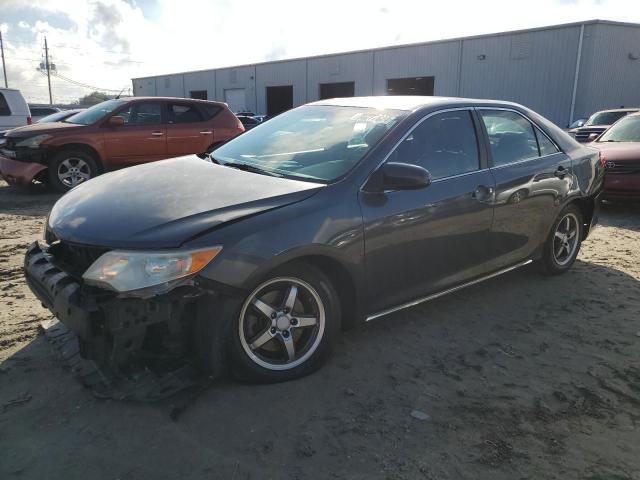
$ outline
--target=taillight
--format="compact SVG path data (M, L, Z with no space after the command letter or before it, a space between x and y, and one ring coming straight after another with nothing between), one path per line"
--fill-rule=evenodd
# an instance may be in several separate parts
M27 125L31 125L32 123L32 118L33 117L29 116L27 118Z

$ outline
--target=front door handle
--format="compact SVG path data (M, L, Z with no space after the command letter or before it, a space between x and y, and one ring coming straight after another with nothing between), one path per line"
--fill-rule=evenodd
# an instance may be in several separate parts
M562 166L560 166L555 170L554 175L558 178L563 179L568 173L567 169L566 169Z
M478 185L471 196L480 202L486 203L492 199L494 192L494 188L483 185Z
M211 131L201 131L198 133L203 134L210 134L213 132Z
M154 136L161 136L165 134L163 132L159 132L155 131L157 132L152 132L151 135Z

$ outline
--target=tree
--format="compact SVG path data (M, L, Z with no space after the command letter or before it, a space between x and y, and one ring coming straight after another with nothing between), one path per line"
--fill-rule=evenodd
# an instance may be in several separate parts
M93 91L93 92L83 97L78 100L78 104L82 105L86 105L88 106L97 104L109 99L113 98L104 93L97 91Z

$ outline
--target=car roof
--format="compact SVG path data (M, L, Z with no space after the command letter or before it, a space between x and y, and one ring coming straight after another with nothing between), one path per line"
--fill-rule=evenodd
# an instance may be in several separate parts
M368 96L358 97L336 98L317 101L310 104L313 105L327 105L342 106L363 107L383 109L389 109L413 111L425 107L429 107L460 106L473 104L484 105L489 104L499 106L511 107L520 105L510 102L493 100L452 97L424 96L399 96Z
M120 100L133 101L155 100L174 101L186 101L207 104L212 104L220 106L226 106L225 102L221 102L206 100L178 97L151 96L135 96L133 97L121 97Z
M637 108L623 108L611 109L601 110L593 113L595 114L599 113L612 112L638 112L640 111L640 107L635 107Z

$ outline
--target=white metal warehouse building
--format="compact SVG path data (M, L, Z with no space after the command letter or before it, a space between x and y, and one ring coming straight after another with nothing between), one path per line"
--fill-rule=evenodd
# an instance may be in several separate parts
M573 119L584 118L598 109L640 106L640 24L594 20L584 22L509 32L350 52L132 79L134 95L202 98L227 102L234 112L245 111L273 115L292 107L323 98L353 96L400 94L414 94L510 100L526 105L564 127Z

